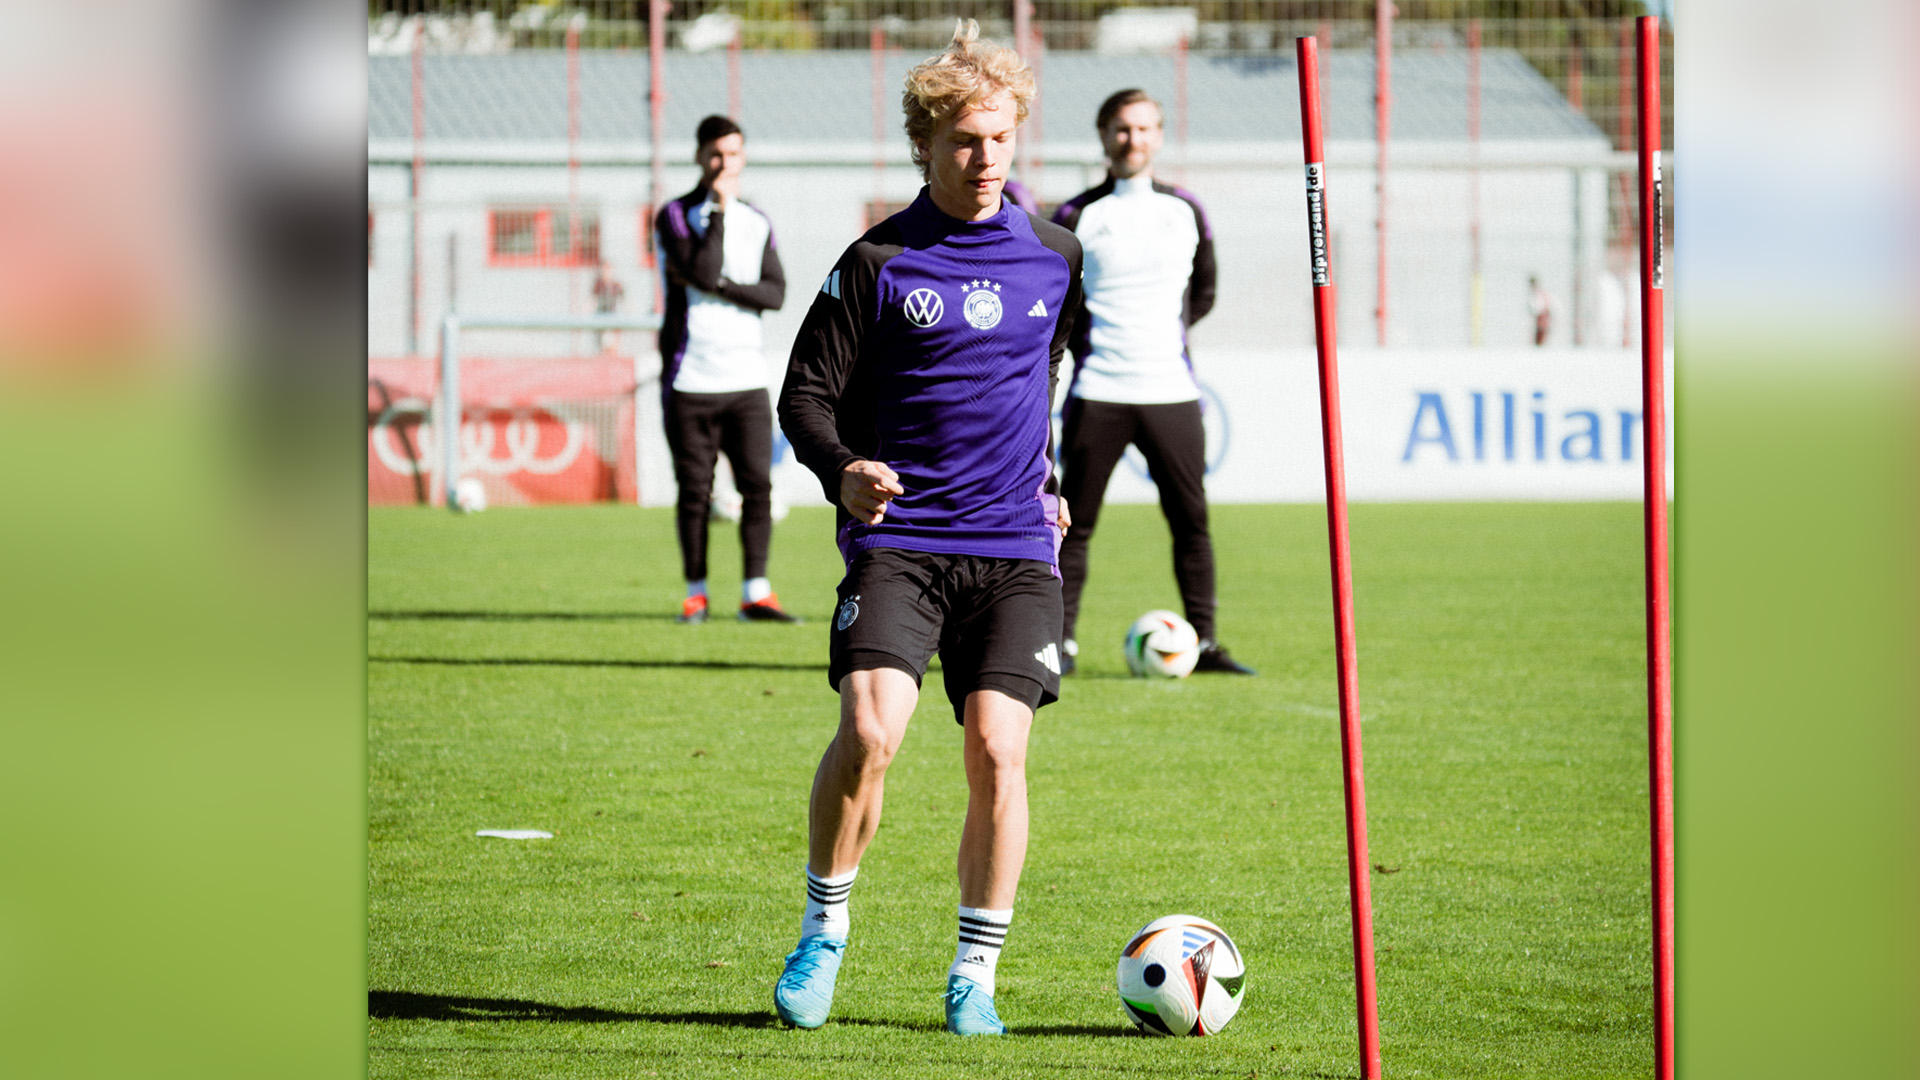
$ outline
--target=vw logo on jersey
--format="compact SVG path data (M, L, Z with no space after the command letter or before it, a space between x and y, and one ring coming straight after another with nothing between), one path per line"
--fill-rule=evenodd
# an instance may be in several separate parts
M930 327L939 322L944 312L944 304L938 294L927 288L920 288L912 291L903 302L903 311L910 322L922 327Z
M969 324L980 330L990 329L1000 322L1003 312L1003 307L998 294L1000 285L984 280L975 280L961 287L966 296L963 307L965 317Z

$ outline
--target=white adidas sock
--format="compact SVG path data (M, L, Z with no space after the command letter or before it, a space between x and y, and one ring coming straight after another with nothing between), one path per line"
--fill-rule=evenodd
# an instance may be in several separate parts
M958 975L976 983L990 996L994 994L997 963L1011 919L1012 910L979 909L960 906L958 910L959 924L956 957L949 971L950 976Z
M773 595L773 589L769 578L765 577L747 578L742 584L742 597L743 603L750 604L758 603Z
M823 935L846 940L850 927L848 896L858 872L858 867L843 874L828 878L817 877L809 868L806 872L807 900L803 916L801 938Z
M686 583L687 595L690 597L707 597L707 586L704 578L699 580L691 580Z

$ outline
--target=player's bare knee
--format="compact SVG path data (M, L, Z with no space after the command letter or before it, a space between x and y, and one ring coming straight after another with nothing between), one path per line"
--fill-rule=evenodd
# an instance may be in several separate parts
M883 773L897 751L897 741L892 730L882 719L877 710L856 704L843 720L838 739L843 768L852 773Z
M1027 753L1026 731L1010 726L1008 728L992 730L968 740L966 748L966 761L969 773L984 779L1002 781L1023 774Z

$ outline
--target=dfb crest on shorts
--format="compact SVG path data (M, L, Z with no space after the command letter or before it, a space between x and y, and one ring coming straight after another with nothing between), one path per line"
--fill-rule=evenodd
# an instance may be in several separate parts
M837 612L835 624L836 630L843 631L857 619L859 612L857 601L859 597L856 595L845 600Z
M912 291L903 302L903 311L910 322L922 327L930 327L939 322L944 312L944 304L938 294L927 288L920 288Z
M975 280L960 287L965 295L963 309L967 322L978 330L990 329L1000 322L1004 308L998 295L1001 285L985 280Z

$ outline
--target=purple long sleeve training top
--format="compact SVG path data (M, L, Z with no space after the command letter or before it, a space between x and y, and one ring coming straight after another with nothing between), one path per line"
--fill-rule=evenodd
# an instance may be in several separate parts
M847 249L826 279L796 338L779 403L780 422L800 461L815 473L840 515L839 544L846 559L875 547L1055 562L1058 538L1050 415L1059 366L1080 300L1081 247L1070 231L1033 217L1004 201L998 214L978 222L962 222L939 211L924 188L912 205L871 229ZM893 499L879 525L857 523L839 502L844 466L863 457L894 468L906 493Z

